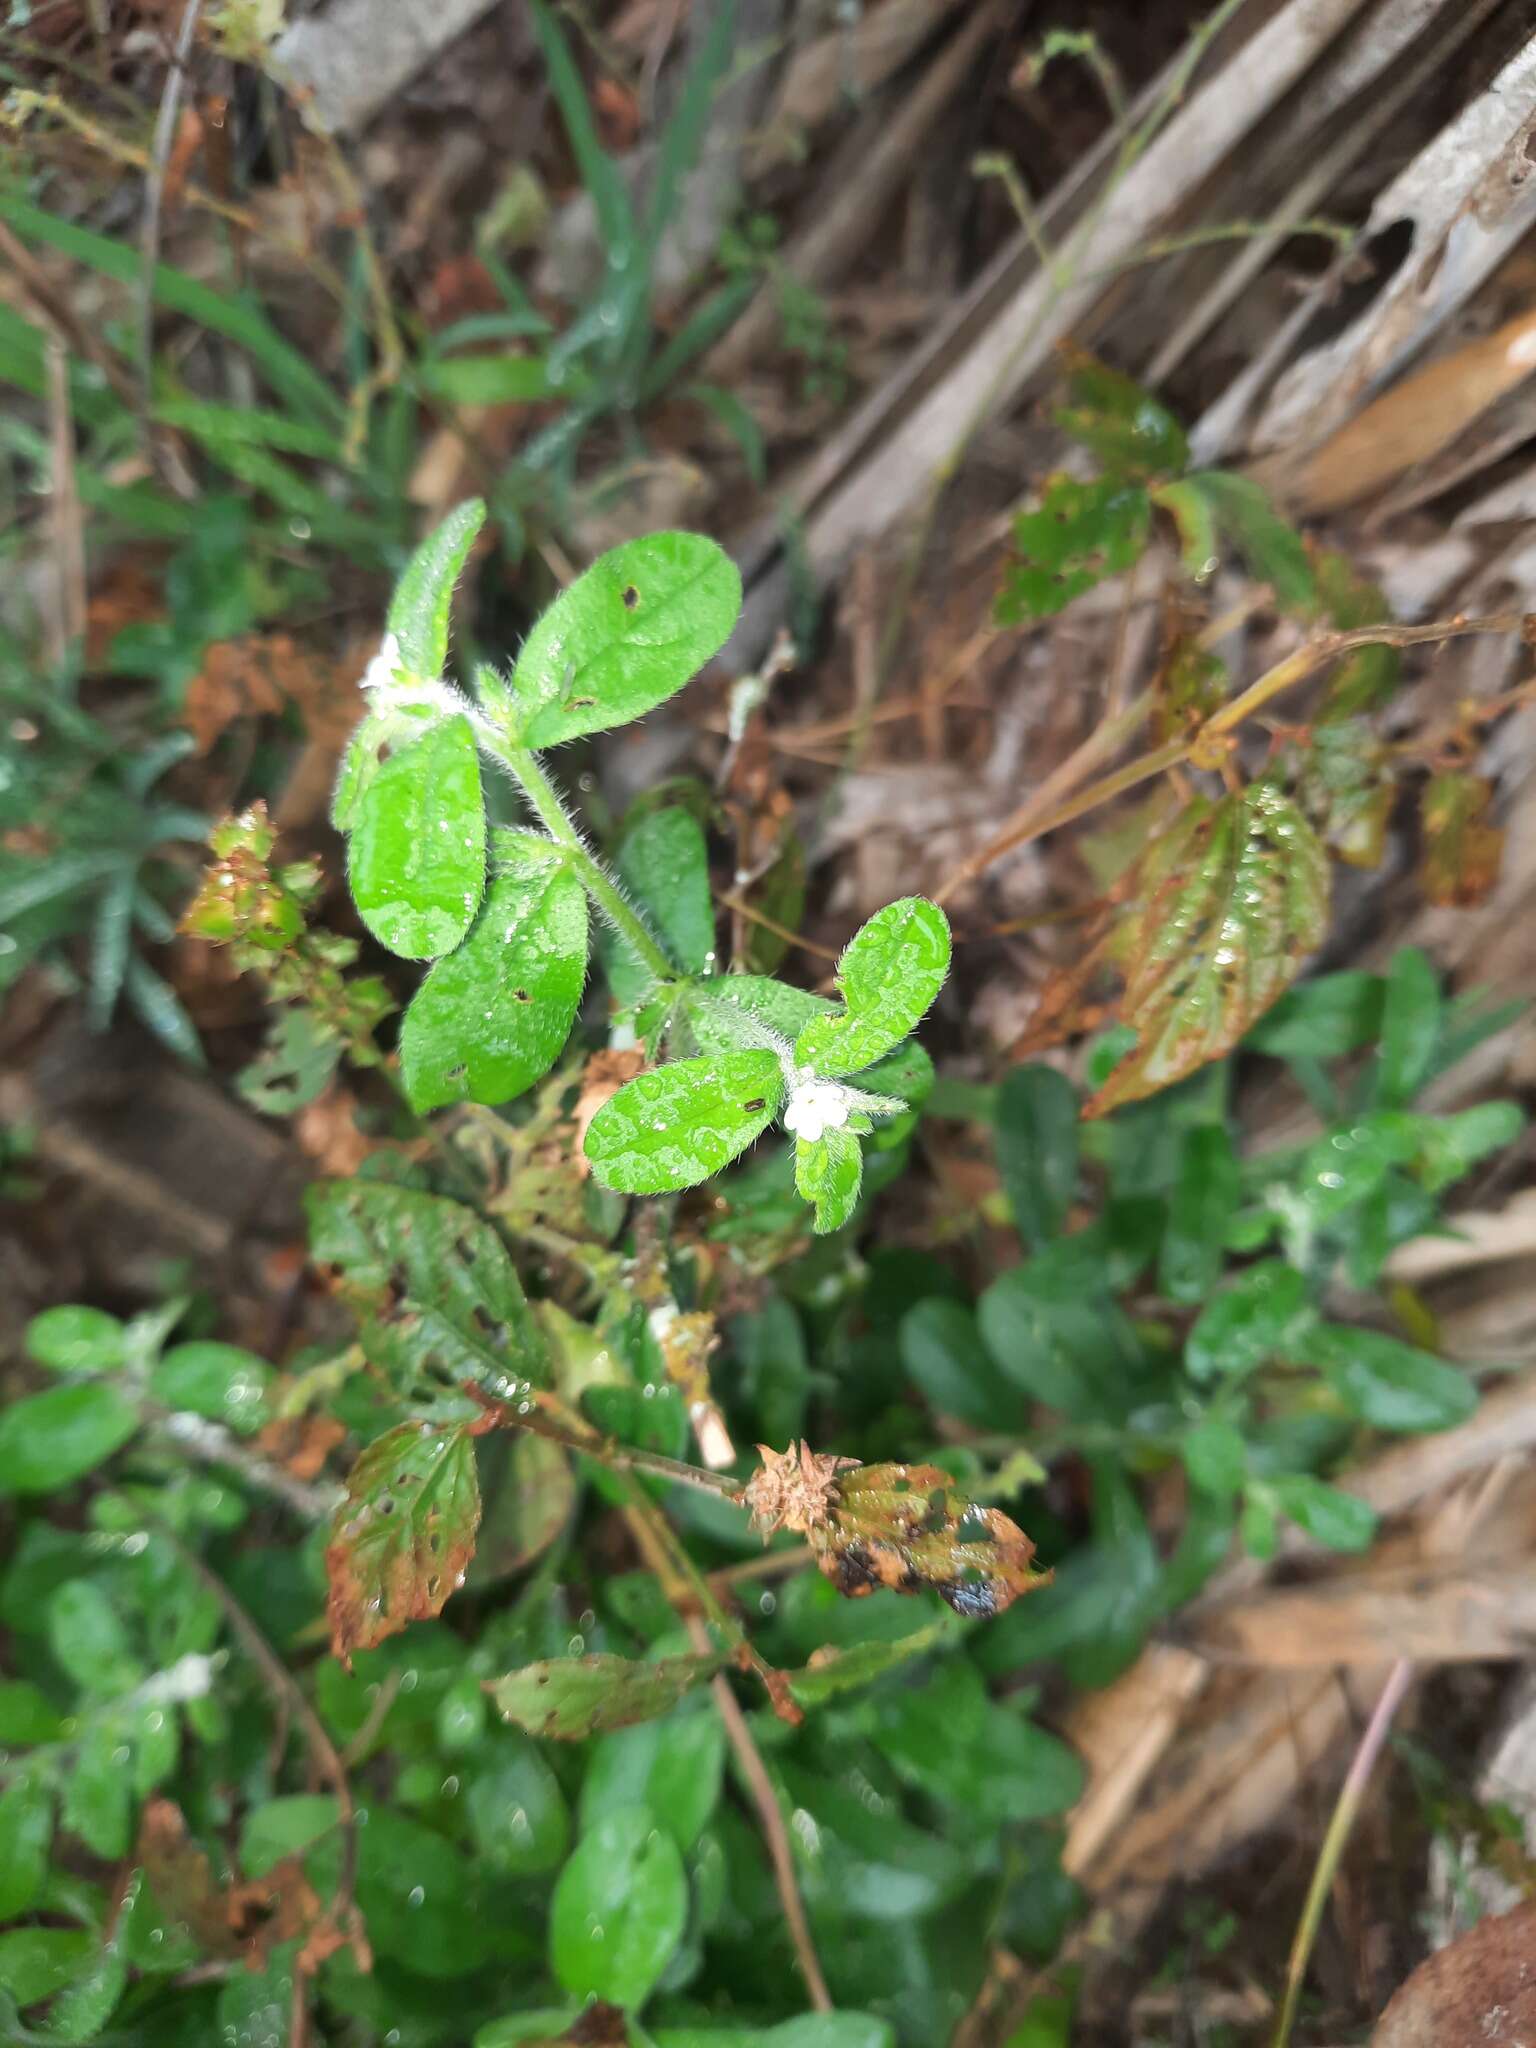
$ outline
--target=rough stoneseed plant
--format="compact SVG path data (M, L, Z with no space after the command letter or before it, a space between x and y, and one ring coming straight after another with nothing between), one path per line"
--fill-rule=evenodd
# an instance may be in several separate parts
M465 1100L494 1107L521 1095L549 1071L568 1041L586 981L590 906L610 927L621 955L613 978L625 1000L614 1042L691 1052L630 1078L590 1119L584 1152L599 1183L621 1194L658 1195L696 1186L738 1157L779 1118L795 1140L795 1182L824 1234L852 1216L864 1177L862 1144L880 1121L909 1116L931 1087L931 1063L905 1042L936 998L949 968L949 925L938 906L917 897L887 905L852 938L838 966L839 1003L758 976L717 975L701 834L685 811L655 810L625 849L622 881L583 842L538 752L637 719L679 691L726 643L740 608L740 580L730 559L710 540L684 533L650 535L602 555L536 623L509 677L482 666L474 702L444 679L451 594L485 514L477 500L462 505L419 549L397 587L383 644L362 681L370 706L343 760L332 816L348 837L349 884L364 923L395 954L434 963L403 1018L399 1055L406 1097L418 1112ZM541 829L486 828L481 758L512 777Z

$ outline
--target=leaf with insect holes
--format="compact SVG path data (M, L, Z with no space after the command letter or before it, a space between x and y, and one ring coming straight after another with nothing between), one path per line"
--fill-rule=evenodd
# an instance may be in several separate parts
M785 1089L779 1060L772 1051L746 1050L672 1063L634 1077L597 1111L587 1131L584 1149L598 1182L623 1194L656 1194L695 1186L730 1163L766 1129L778 1110Z
M486 516L485 502L475 498L461 503L416 549L397 584L387 617L387 631L398 643L400 669L417 679L435 679L442 674L447 658L450 609L455 585Z
M549 1371L544 1344L508 1253L493 1227L459 1204L434 1195L363 1179L317 1183L306 1194L313 1260L339 1269L339 1290L358 1313L363 1351L404 1392L420 1384L456 1387L475 1383L499 1399L516 1400L528 1386L548 1385Z
M1084 352L1074 352L1069 361L1068 390L1069 404L1054 411L1055 422L1066 434L1096 456L1106 473L1116 478L1143 480L1158 475L1178 475L1189 460L1188 442L1175 416L1142 385Z
M835 1077L856 1072L884 1056L910 1034L936 998L948 972L951 942L947 919L940 907L919 896L896 900L870 918L844 949L836 973L845 1008L807 1023L796 1041L795 1060L822 1076Z
M637 1661L606 1653L536 1662L493 1683L491 1696L502 1717L533 1735L575 1741L662 1715L723 1666L723 1656L692 1655Z
M691 976L704 970L715 947L714 912L710 889L708 855L704 832L697 819L682 806L671 805L648 811L623 833L613 861L621 880L648 915L670 957ZM605 928L601 941L611 992L620 1007L639 1002L655 981L652 972L632 955L618 934Z
M1227 1054L1286 988L1325 933L1329 892L1328 861L1310 826L1278 787L1264 781L1212 805L1195 807L1155 846L1153 877L1130 931L1129 962L1119 1016L1138 1031L1136 1046L1118 1063L1084 1110L1090 1118L1157 1092Z
M1009 625L1052 615L1108 577L1129 569L1142 553L1150 530L1150 500L1143 486L1106 478L1084 482L1062 474L1048 479L1039 505L1016 516L1013 529L1014 558L1009 562L994 611L998 624Z
M466 1427L440 1429L413 1420L388 1431L363 1450L347 1481L347 1498L337 1509L325 1557L328 1588L327 1610L333 1653L348 1662L355 1651L373 1647L414 1620L434 1618L461 1582L473 1553L481 1509L473 1439Z
M796 1188L803 1199L815 1206L814 1232L818 1235L828 1234L848 1222L857 1204L863 1173L863 1154L857 1137L845 1129L832 1128L815 1140L797 1138L795 1157Z
M857 1597L882 1588L902 1593L935 1592L960 1616L974 1618L999 1614L1021 1595L1048 1582L1051 1575L1033 1571L1034 1543L1002 1512L968 1500L945 1470L930 1465L882 1464L865 1466L792 1442L782 1454L759 1445L762 1465L742 1492L756 1528L766 1536L781 1528L805 1535L821 1571L844 1596Z
M357 798L348 853L349 884L363 921L384 946L404 958L429 959L451 952L467 934L484 891L486 824L477 747L468 719L454 715L399 746L379 766Z
M682 532L664 532L628 542L599 557L541 616L524 644L510 686L519 744L538 749L638 719L677 692L719 651L735 626L741 600L740 576L732 560L710 539Z
M1504 830L1489 823L1494 790L1487 779L1460 771L1446 771L1431 777L1421 798L1424 850L1420 882L1429 901L1440 906L1472 906L1483 900L1498 880L1504 841Z
M548 842L508 840L476 922L459 948L433 965L407 1010L399 1038L406 1098L418 1112L463 1100L495 1106L516 1097L548 1072L569 1038L585 981L588 940L587 903L581 884Z

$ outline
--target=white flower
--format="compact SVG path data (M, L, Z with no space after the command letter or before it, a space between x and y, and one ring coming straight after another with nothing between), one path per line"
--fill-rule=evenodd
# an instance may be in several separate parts
M846 1126L852 1105L849 1091L835 1084L819 1079L809 1070L801 1070L794 1079L783 1119L786 1130L807 1142L817 1142L828 1129L840 1129Z
M401 651L397 637L391 632L384 636L378 651L370 661L359 683L360 689L366 691L392 684L401 666Z

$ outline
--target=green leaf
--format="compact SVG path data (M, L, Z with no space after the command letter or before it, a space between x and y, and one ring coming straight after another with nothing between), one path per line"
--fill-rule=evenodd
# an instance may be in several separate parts
M1426 1432L1448 1428L1469 1418L1478 1404L1475 1384L1464 1371L1451 1368L1429 1354L1381 1332L1324 1323L1306 1335L1299 1354L1322 1371L1330 1387L1352 1414L1380 1429L1402 1432Z
M62 1490L103 1462L135 1433L140 1418L133 1402L115 1385L95 1380L63 1385L11 1404L0 1417L0 1493L43 1494Z
M678 805L648 811L622 836L614 862L620 877L647 912L672 959L690 975L702 973L714 960L715 930L706 840L697 818ZM620 1007L636 1003L648 993L653 977L630 953L616 933L604 932L604 952L611 991Z
M246 1878L260 1879L287 1857L300 1855L338 1827L340 1810L335 1796L327 1794L291 1794L268 1800L248 1811L241 1826L239 1862Z
M1203 1125L1186 1132L1180 1143L1178 1167L1159 1259L1159 1289L1169 1301L1192 1305L1207 1299L1220 1278L1225 1264L1225 1233L1240 1197L1239 1167L1235 1151L1224 1125Z
M1050 1067L1035 1063L1010 1069L998 1090L994 1142L1000 1172L1018 1233L1032 1250L1060 1234L1076 1191L1079 1156L1078 1098L1067 1077Z
M794 1050L797 1063L829 1078L854 1073L882 1057L910 1034L936 998L949 970L950 936L947 918L938 906L919 896L893 901L865 923L843 951L836 975L845 1005L843 1011L815 1019L801 1031Z
M562 863L515 852L513 871L495 875L477 919L461 946L432 967L405 1013L400 1039L402 1073L408 1100L419 1113L463 1099L494 1106L516 1097L548 1072L569 1038L585 982L588 939L586 895L579 881Z
M96 1856L113 1862L126 1855L132 1839L132 1788L128 1772L124 1768L122 1730L105 1720L89 1725L81 1739L65 1792L61 1821L63 1827L77 1835Z
M1133 917L1121 1015L1138 1033L1136 1047L1121 1060L1084 1109L1092 1118L1166 1088L1229 1052L1284 990L1325 934L1329 896L1329 862L1311 827L1276 785L1263 781L1206 809L1197 808L1158 844L1142 908Z
M520 744L540 749L637 719L676 693L719 651L734 628L741 601L740 577L733 562L714 542L699 536L673 532L641 537L606 553L560 595L536 623L519 657L511 684Z
M0 1748L25 1747L55 1741L62 1733L63 1719L39 1687L26 1680L0 1680Z
M1310 980L1288 990L1248 1034L1245 1046L1282 1059L1328 1059L1346 1056L1371 1043L1379 1035L1384 999L1383 978L1361 971L1345 971Z
M783 1042L787 1051L813 1020L838 1014L838 1006L829 999L762 975L731 975L715 977L692 985L686 994L689 1020L701 1050L710 1053L765 1046L770 1040Z
M57 1993L50 2007L42 2031L45 2039L62 2044L82 2044L92 2040L103 2030L127 1988L128 1970L127 1945L143 1890L143 1873L136 1870L129 1878L110 1936L95 1952L94 1960Z
M48 1644L56 1661L71 1678L88 1693L99 1696L127 1692L146 1676L143 1666L131 1651L126 1627L117 1606L96 1580L79 1577L58 1588L47 1607Z
M1175 416L1157 398L1131 378L1084 353L1072 355L1068 380L1069 405L1055 410L1054 419L1063 432L1089 450L1112 475L1139 479L1183 471L1189 459L1188 442Z
M1199 1315L1186 1340L1184 1367L1197 1380L1208 1381L1219 1375L1236 1377L1250 1372L1287 1347L1309 1315L1305 1278L1299 1271L1281 1259L1268 1259L1249 1267L1224 1291L1214 1296Z
M487 406L535 402L557 394L563 397L576 397L588 380L568 371L558 384L552 383L546 358L515 353L498 354L442 357L423 364L420 372L423 388L434 397L450 405Z
M236 1345L200 1340L179 1344L164 1354L149 1373L148 1390L153 1400L170 1409L195 1413L224 1423L240 1434L253 1434L268 1421L268 1393L275 1375L265 1362Z
M295 1960L301 1945L296 1938L276 1944L260 1957L259 1968L243 1968L230 1975L220 1988L216 2012L217 2039L233 2048L291 2048L294 2011Z
M1110 576L1124 572L1140 557L1149 535L1151 503L1144 487L1109 478L1083 482L1061 473L1048 479L1039 506L1016 516L1013 529L1014 558L1009 562L994 611L998 624L1009 625L1051 616Z
M584 1834L600 1824L605 1814L619 1807L646 1806L684 1852L693 1846L716 1808L721 1791L725 1751L725 1728L716 1712L707 1710L679 1713L610 1732L597 1740L589 1755L578 1811Z
M773 1052L748 1050L673 1063L635 1077L598 1110L587 1132L584 1148L599 1184L627 1194L656 1194L694 1186L729 1164L765 1130L778 1112L784 1088L781 1066Z
M1246 1447L1241 1433L1231 1422L1209 1415L1187 1431L1180 1442L1180 1454L1193 1485L1202 1492L1224 1499L1233 1498L1243 1485L1247 1469Z
M810 1709L846 1692L866 1686L895 1668L952 1640L958 1628L953 1616L945 1613L915 1632L892 1640L871 1640L834 1652L824 1652L815 1663L791 1675L788 1687L797 1705Z
M391 1429L364 1450L349 1476L346 1500L337 1509L325 1558L329 1588L327 1608L333 1652L348 1662L354 1651L373 1647L414 1620L434 1618L462 1582L473 1551L481 1512L473 1437L466 1428L436 1429L426 1423L408 1422Z
M1186 574L1196 583L1207 582L1220 565L1219 542L1214 509L1210 499L1197 482L1185 479L1165 482L1150 492L1152 502L1168 513L1173 521L1179 537L1181 563Z
M562 1872L554 1892L550 1912L550 1961L557 1979L575 1997L604 1999L631 2011L643 2007L683 1937L688 1911L688 1883L680 1852L655 1815L643 1805L610 1811L584 1838Z
M902 1319L899 1334L900 1353L905 1372L937 1413L991 1432L1011 1429L1024 1420L1019 1390L1004 1377L983 1342L973 1310L965 1303L938 1296L917 1303Z
M372 1801L366 1826L358 1830L357 1895L375 1951L401 1967L432 1979L453 1982L488 1961L496 1948L496 1926L483 1909L475 1872L466 1855L432 1828Z
M881 1695L861 1708L861 1717L897 1775L914 1788L988 1826L1038 1819L1067 1810L1081 1794L1085 1773L1074 1752L1012 1708L989 1700L981 1676L970 1662L956 1656L943 1662L924 1683Z
M28 1358L50 1370L68 1374L106 1372L122 1366L125 1354L124 1327L118 1318L91 1306L66 1305L44 1310L28 1322L23 1341Z
M548 1384L546 1349L504 1245L492 1227L456 1202L379 1182L335 1181L312 1186L306 1197L314 1259L340 1267L342 1289L360 1313L363 1349L406 1392L426 1379L451 1386L475 1382L503 1401L525 1397L528 1385Z
M1364 1502L1307 1474L1293 1474L1269 1481L1268 1489L1279 1509L1313 1539L1331 1550L1355 1552L1369 1548L1377 1527L1377 1514Z
M1315 614L1319 602L1316 575L1298 532L1280 516L1266 492L1250 479L1224 470L1198 472L1183 480L1181 491L1203 498L1219 529L1229 536L1254 576L1272 585L1280 610L1310 618ZM1159 496L1167 504L1170 493L1166 487Z
M362 920L381 943L404 958L425 959L448 953L459 944L472 923L484 889L486 826L477 746L468 719L454 715L398 747L379 767L357 797L348 849L348 880Z
M1384 1109L1406 1108L1430 1076L1441 1029L1442 1004L1437 976L1428 958L1419 948L1403 947L1395 953L1388 969L1375 1076L1376 1103Z
M574 1741L661 1715L722 1666L718 1656L681 1656L641 1662L606 1653L537 1662L494 1682L491 1690L495 1705L506 1720L534 1735Z
M815 1206L814 1232L823 1236L842 1227L853 1214L858 1201L863 1171L863 1157L858 1138L848 1130L833 1128L814 1141L797 1137L795 1155L796 1188L801 1197Z
M24 1772L16 1777L0 1793L0 1921L14 1920L30 1909L43 1887L54 1830L53 1795L40 1778Z
M97 1946L91 1933L82 1929L47 1926L19 1928L0 1935L0 1990L10 1994L18 2007L25 2008L48 1999L79 1975Z
M566 1858L572 1833L570 1814L558 1780L536 1745L509 1728L499 1732L476 1765L465 1793L465 1810L470 1832L480 1856L490 1870L514 1877L536 1876L557 1868Z
M415 680L435 680L442 675L447 660L450 613L455 586L487 513L483 500L471 499L460 504L417 547L396 585L387 617L387 630L398 642L401 669Z

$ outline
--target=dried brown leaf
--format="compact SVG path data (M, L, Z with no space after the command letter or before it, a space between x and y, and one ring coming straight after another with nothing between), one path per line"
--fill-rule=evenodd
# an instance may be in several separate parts
M1422 803L1424 846L1421 879L1425 894L1433 904L1454 907L1480 903L1497 881L1502 857L1504 831L1488 823L1494 788L1485 778L1457 771L1436 774L1425 787Z

